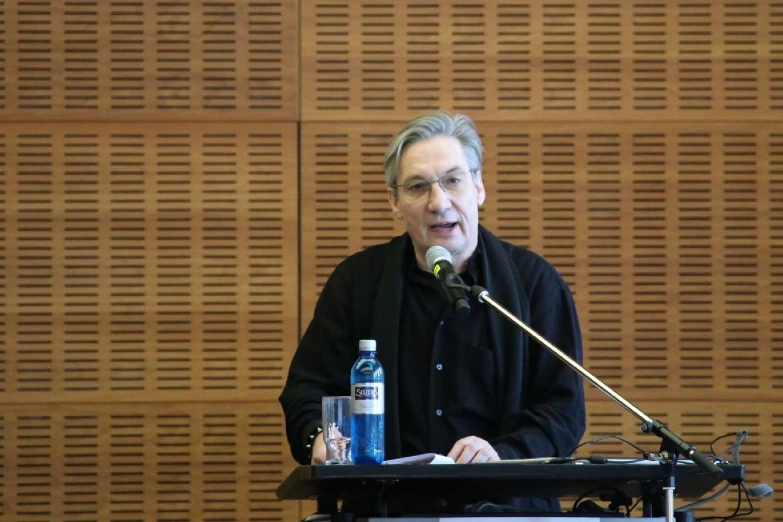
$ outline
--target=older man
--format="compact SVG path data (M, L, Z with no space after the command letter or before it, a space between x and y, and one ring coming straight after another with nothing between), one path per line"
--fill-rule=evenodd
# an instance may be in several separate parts
M286 417L288 439L295 459L302 463L323 463L326 455L322 436L319 432L321 396L349 394L349 373L360 339L377 339L378 356L386 372L386 459L428 452L447 454L459 463L476 463L508 459L565 455L576 445L584 432L585 412L581 378L495 312L472 299L469 316L457 316L425 262L425 251L437 244L452 253L454 268L468 284L481 284L499 302L574 359L582 360L581 335L571 292L553 267L536 253L500 240L479 224L479 208L487 197L482 178L483 145L469 117L437 112L414 119L399 132L390 145L385 159L385 175L392 216L405 224L406 234L352 255L339 264L324 287L311 321L293 359L286 385L280 397Z

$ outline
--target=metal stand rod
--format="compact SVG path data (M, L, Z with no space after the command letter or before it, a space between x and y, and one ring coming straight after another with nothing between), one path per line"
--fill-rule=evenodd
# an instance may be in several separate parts
M675 490L674 486L668 486L668 485L662 489L665 491L665 505L666 511L665 516L666 522L674 522L674 496Z
M685 457L690 459L706 471L717 476L722 475L722 470L715 464L708 459L693 446L688 444L672 432L663 424L653 419L617 393L578 363L520 320L489 296L488 291L483 287L476 285L469 287L463 284L464 288L470 291L478 298L479 302L488 304L547 349L560 360L586 379L622 407L642 421L642 431L656 433L662 440L664 446L673 448Z
M664 505L666 522L674 522L674 507L675 485L675 469L678 458L678 454L672 451L670 459L666 463L666 468L668 472L668 476L665 484L662 489L663 489L665 496L665 503ZM662 446L670 446L670 444L665 440Z

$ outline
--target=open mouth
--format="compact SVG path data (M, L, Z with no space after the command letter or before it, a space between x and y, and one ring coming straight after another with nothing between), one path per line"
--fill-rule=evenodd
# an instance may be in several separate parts
M452 230L453 228L457 226L457 222L451 222L447 223L440 223L429 227L435 230L444 231Z

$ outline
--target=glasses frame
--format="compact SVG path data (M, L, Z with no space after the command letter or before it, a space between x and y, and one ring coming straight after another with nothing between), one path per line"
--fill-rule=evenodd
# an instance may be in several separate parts
M432 192L432 186L437 183L441 189L446 194L451 196L451 194L442 184L442 180L447 178L456 174L460 174L463 172L459 172L455 173L448 173L443 175L432 181L430 181L423 179L410 180L404 183L396 184L390 187L396 194L399 188L403 188L407 185L411 185L415 183L427 183L429 187L428 191L417 198L412 198L415 200L424 199L425 196L430 196ZM480 169L470 169L465 173L472 177L482 170ZM403 195L405 195L404 190L403 191Z

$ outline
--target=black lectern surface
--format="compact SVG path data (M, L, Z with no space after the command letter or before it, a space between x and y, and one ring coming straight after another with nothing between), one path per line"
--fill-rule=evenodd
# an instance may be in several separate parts
M616 489L633 498L650 494L667 476L667 470L659 463L646 461L638 462L629 461L622 463L590 464L544 464L506 463L450 465L330 466L298 466L277 489L277 495L280 500L319 499L319 512L347 493L355 494L382 495L388 499L426 495L431 498L458 499L464 503L479 501L493 496L566 497L580 496L599 487ZM714 477L688 461L676 465L676 495L680 498L699 498L726 479L733 484L744 480L744 465L720 465L724 476Z

